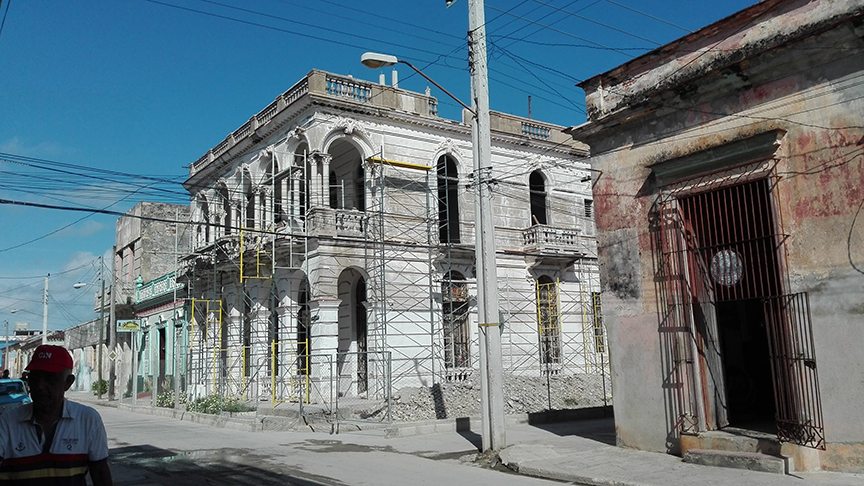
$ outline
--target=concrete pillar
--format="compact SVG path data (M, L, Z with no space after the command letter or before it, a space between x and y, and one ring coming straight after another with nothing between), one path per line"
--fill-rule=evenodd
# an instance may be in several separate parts
M252 279L246 281L246 287L252 307L249 311L250 325L250 345L247 351L247 358L249 365L250 392L248 398L257 399L270 398L264 396L272 385L272 379L270 371L271 364L270 360L272 345L270 330L271 301L270 294L270 280Z
M329 207L329 189L331 181L330 180L330 165L332 157L328 154L319 154L321 170L321 179L319 188L318 188L320 196L319 205L321 207Z
M211 374L215 373L217 390L213 392L225 395L239 395L244 379L243 356L244 334L243 296L239 285L233 277L231 283L223 287L223 297L224 301L223 318L220 341L218 329L212 346L216 349L216 361L207 373ZM222 378L222 366L227 366L226 379Z
M311 327L310 331L311 351L312 356L311 369L312 392L309 398L314 402L318 402L330 400L335 392L336 364L336 355L339 343L338 315L341 299L317 299L310 302ZM329 367L326 363L322 356L329 356Z

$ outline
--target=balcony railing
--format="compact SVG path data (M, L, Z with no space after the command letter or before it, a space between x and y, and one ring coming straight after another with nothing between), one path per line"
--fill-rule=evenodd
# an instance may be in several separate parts
M438 103L436 98L427 94L414 92L344 76L314 70L285 92L201 157L190 165L190 177L240 143L255 143L258 139L252 135L264 136L267 130L262 128L293 113L288 107L304 100L323 102L329 100L413 113L419 116L438 118ZM572 137L563 133L561 127L493 111L490 115L491 130L496 132L577 147Z
M581 233L580 229L570 228L557 228L545 225L534 225L522 231L523 241L523 247L528 250L537 251L572 252L580 252L584 250Z
M324 208L315 208L310 212L307 224L309 236L325 236L323 235L361 237L365 236L368 222L368 217L367 213L355 210Z

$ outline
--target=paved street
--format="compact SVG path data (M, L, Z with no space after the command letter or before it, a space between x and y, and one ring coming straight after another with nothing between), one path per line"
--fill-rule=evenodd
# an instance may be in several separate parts
M455 433L394 439L384 439L382 431L367 431L342 434L278 432L258 433L221 429L155 416L134 413L97 405L107 428L116 483L122 485L193 485L279 484L305 486L322 485L368 485L409 484L413 486L450 484L493 485L538 485L558 483L477 467L467 460L476 454L476 434L459 435ZM540 436L555 433L538 428L530 433ZM69 393L68 397L74 400L84 398L82 393Z
M112 465L117 485L189 485L280 484L306 486L322 485L472 485L551 485L563 483L515 474L499 466L494 470L474 463L480 436L473 432L447 432L399 438L385 438L383 430L369 430L338 434L303 432L248 432L210 426L96 404L93 396L80 392L69 392L69 399L90 403L102 414L106 424L112 456ZM559 479L566 484L588 484L596 486L688 486L695 485L728 486L848 486L864 484L864 475L823 472L798 473L786 475L686 464L675 456L614 447L614 424L611 418L547 424L507 426L507 447L501 454L501 459L524 474Z

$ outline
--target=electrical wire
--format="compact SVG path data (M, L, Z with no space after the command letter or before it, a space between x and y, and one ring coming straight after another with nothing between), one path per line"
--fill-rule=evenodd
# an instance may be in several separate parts
M11 0L7 0L6 8L4 12L2 21L0 21L0 35L2 35L3 30L8 13L11 6Z
M542 27L545 29L594 45L602 49L622 54L632 59L634 56L623 50L605 45L576 35L529 19L521 16L516 16L520 19L528 23ZM500 11L502 11L494 7L487 5L487 8ZM507 14L510 15L516 15L512 14Z
M592 19L566 10L547 3L540 0L531 0L534 2L547 7L574 17L603 27L644 41L657 46L661 46L661 43L655 41L638 35Z
M611 0L604 0L605 2L621 7L625 9L646 17L660 22L665 24L679 29L689 33L694 32L691 30L686 28L657 17L635 9L631 7L625 5Z
M281 28L206 11L172 4L156 0L143 0L147 2L199 14L243 24L258 27L302 37L306 39L313 39L345 47L357 48L357 45L320 36L293 31ZM406 49L427 54L437 55L438 53L426 49L408 46L394 42L345 32L321 26L284 18L275 17L283 21L304 26L319 31L330 32L344 36ZM232 9L270 17L274 17L269 14L262 13L251 10L218 3L211 0L200 0L207 3L216 4Z

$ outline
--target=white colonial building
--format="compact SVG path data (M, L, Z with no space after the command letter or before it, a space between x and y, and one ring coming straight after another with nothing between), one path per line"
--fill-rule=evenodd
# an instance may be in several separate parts
M191 165L186 187L193 196L194 253L187 258L180 279L188 284L192 310L189 391L194 395L210 394L311 402L329 397L380 397L391 389L467 379L478 366L474 232L475 219L470 112L462 122L438 117L435 97L314 70ZM504 372L535 376L598 372L605 347L601 320L594 317L599 307L590 175L586 148L561 132L562 127L500 113L492 113L492 171Z

